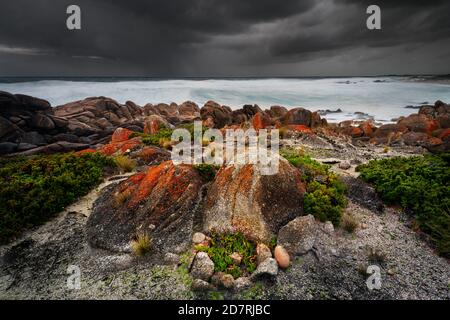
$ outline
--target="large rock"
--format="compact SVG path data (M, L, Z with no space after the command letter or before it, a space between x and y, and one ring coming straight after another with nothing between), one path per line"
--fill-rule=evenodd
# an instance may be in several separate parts
M210 187L204 205L204 230L209 231L213 230L225 232L241 232L249 238L256 241L268 243L283 225L303 213L303 197L305 188L301 180L301 172L284 159L280 159L278 174L271 175L262 175L259 166L248 164L240 167L234 166L223 167L219 170L213 183Z
M272 118L280 118L284 116L288 111L285 107L281 106L271 106L269 112Z
M29 149L25 151L20 153L20 155L25 155L46 154L61 153L75 151L80 151L89 148L89 144L79 143L73 143L65 141L60 141L58 142L52 143L47 145L36 147L38 148Z
M291 256L303 255L312 249L316 240L318 228L315 219L311 214L306 216L298 217L291 221L286 225L279 231L277 240L279 245L283 246Z
M398 124L406 127L411 131L416 132L420 132L430 134L435 130L439 128L439 123L435 120L428 117L422 114L412 114L407 117L402 119L398 121Z
M200 109L201 118L205 123L210 125L215 128L221 128L232 123L232 109L226 106L222 106L213 101L209 101Z
M186 101L179 106L178 109L180 120L182 122L191 122L195 120L197 120L201 118L200 113L200 109L197 104L191 101Z
M16 130L17 130L17 126L16 126L8 120L0 116L0 139L12 133Z
M141 232L148 233L151 238L155 249L164 252L185 249L190 245L195 211L200 195L200 190L203 182L196 169L188 165L175 166L171 161L166 161L157 166L150 167L145 171L136 174L114 186L106 188L94 204L93 211L87 223L87 231L89 243L95 247L112 250L125 251L129 250L129 242L136 234Z
M55 128L55 124L51 118L45 115L38 113L32 117L31 122L30 124L32 128L35 128L43 131L47 131L51 130Z
M285 125L302 125L311 126L311 122L312 112L303 108L296 108L289 110L281 119L282 123Z
M145 123L144 129L144 133L149 134L154 134L161 128L170 128L171 126L167 120L162 117L158 115L151 115L146 118Z

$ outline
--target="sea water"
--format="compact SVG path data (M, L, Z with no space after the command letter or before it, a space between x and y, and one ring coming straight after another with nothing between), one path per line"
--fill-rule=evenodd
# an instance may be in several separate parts
M221 104L229 106L233 109L241 108L244 104L257 104L264 109L277 104L288 108L303 107L312 110L342 110L338 113L328 113L324 117L333 122L348 119L372 118L379 122L389 122L396 118L413 113L418 111L405 106L418 106L424 103L434 103L437 99L450 103L450 84L435 83L422 81L413 81L407 77L351 77L349 78L278 78L246 79L172 79L79 79L45 80L40 79L0 80L0 90L30 95L48 100L54 106L93 96L103 96L110 97L121 103L130 100L140 105L151 103L181 103L188 100L196 102L201 107L207 100L213 100Z

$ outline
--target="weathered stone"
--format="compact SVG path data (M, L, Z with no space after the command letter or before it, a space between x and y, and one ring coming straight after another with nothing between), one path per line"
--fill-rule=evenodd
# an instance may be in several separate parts
M278 265L276 260L272 258L269 258L264 261L260 264L258 266L254 272L252 273L251 278L253 280L266 276L273 277L277 275L278 273Z
M219 170L213 183L209 188L204 205L204 231L210 231L233 232L237 231L241 232L248 238L255 241L268 243L283 225L292 219L302 214L303 195L305 191L300 171L281 157L279 164L278 173L271 175L262 175L259 166L250 164L239 167L233 166L224 167Z
M295 108L290 110L283 116L281 120L284 125L289 125L293 124L298 125L305 125L309 127L311 127L311 119L312 115L311 111L307 110L303 108Z
M349 161L344 161L346 160L342 161L341 161L338 166L339 166L340 169L347 170L351 168L351 163L350 165Z
M306 253L312 249L316 240L317 234L317 225L314 216L310 215L307 216L297 217L282 228L278 234L278 243L284 247L292 256L302 255Z
M205 281L209 281L214 272L214 265L213 261L209 258L208 254L204 252L198 252L195 258L194 259L191 269L191 275L193 278L197 278Z
M51 130L55 128L55 124L51 118L45 115L38 113L32 117L31 122L31 124L30 122L31 127L43 130Z
M251 281L249 277L240 277L234 281L234 291L238 292L251 286Z
M256 250L257 256L257 263L258 265L262 263L264 261L269 258L272 258L272 254L270 249L264 244L263 243L259 243L257 246Z
M219 272L214 274L211 278L211 283L215 286L219 288L232 289L234 286L234 279L232 275L224 273L225 272Z
M116 251L129 251L129 241L138 233L145 230L152 239L154 247L163 252L167 251L174 252L174 248L187 248L191 246L191 240L195 211L203 181L196 169L189 165L183 165L175 166L170 160L151 167L130 177L126 180L105 189L94 204L92 213L87 221L87 232L89 243L95 247ZM154 225L153 230L148 227Z
M203 233L199 232L197 232L193 234L192 241L194 244L198 244L203 242L204 240L205 242L206 237Z
M194 291L198 291L202 292L203 291L208 291L213 290L216 288L208 282L201 279L194 279L192 283L192 290Z
M237 252L235 252L231 254L230 257L232 260L233 264L237 265L241 265L240 264L242 260L242 256Z
M213 101L209 101L200 109L201 118L204 122L211 125L216 128L221 128L232 123L232 109L226 106L221 106Z

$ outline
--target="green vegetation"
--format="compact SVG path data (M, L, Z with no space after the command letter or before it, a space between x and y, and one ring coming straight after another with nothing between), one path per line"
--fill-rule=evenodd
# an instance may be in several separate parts
M264 284L262 282L258 282L254 284L254 285L240 293L239 298L245 300L260 300L264 298L265 288Z
M193 123L182 124L178 125L177 128L184 129L188 130L190 132L191 138L194 137L194 123L192 122ZM202 125L202 137L205 132L205 131L209 129L209 128Z
M168 128L163 127L159 129L156 133L152 134L138 133L133 133L131 137L142 137L142 142L147 145L152 145L161 147L166 148L170 142L173 130Z
M344 184L340 181L336 175L329 170L329 166L324 165L312 159L307 155L297 151L283 149L279 153L292 164L300 169L302 174L302 179L306 186L306 193L304 199L304 213L313 215L321 221L331 221L334 226L339 226L342 219L342 213L347 204L345 196L346 189Z
M0 159L0 243L6 243L25 229L42 224L80 197L85 195L102 180L105 168L114 166L113 160L97 153L78 155L71 153L6 159Z
M152 247L152 242L148 234L144 233L139 233L134 240L131 241L131 248L134 254L139 257L144 255L151 251Z
M241 233L213 233L211 236L211 243L210 247L198 246L196 248L197 250L207 252L214 263L216 272L224 272L230 274L235 278L240 277L244 272L251 273L256 269L256 245L252 242L248 241ZM236 252L242 256L242 261L240 265L235 265L231 257L229 256Z
M194 167L199 173L206 181L211 181L214 179L217 172L219 168L219 166L212 165L208 164L197 164L199 165L194 165Z
M450 153L440 155L428 155L423 157L419 156L406 158L397 157L389 159L371 161L367 164L358 166L357 170L361 172L362 179L373 184L383 200L390 204L399 204L409 213L413 216L418 227L424 232L428 234L440 254L450 258Z

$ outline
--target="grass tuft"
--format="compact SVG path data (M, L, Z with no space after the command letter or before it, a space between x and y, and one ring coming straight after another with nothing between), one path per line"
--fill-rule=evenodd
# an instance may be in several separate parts
M131 241L131 247L134 254L139 257L143 256L151 251L152 247L152 242L148 234L144 233L139 233L134 240Z

